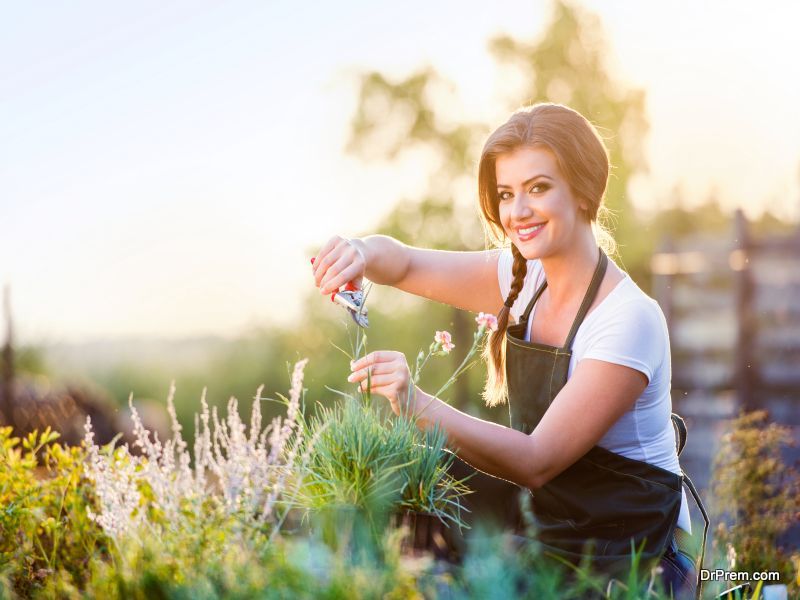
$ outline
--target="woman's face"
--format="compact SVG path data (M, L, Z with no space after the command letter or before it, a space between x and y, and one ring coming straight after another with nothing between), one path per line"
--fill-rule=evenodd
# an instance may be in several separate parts
M523 147L496 158L496 173L500 220L506 235L526 259L548 257L566 247L574 240L579 228L590 225L579 211L579 206L559 168L554 153L543 147Z

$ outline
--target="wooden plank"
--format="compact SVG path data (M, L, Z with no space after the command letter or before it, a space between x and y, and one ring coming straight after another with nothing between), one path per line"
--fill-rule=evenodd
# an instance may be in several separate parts
M684 347L693 349L702 348L732 348L736 341L738 332L730 311L709 313L702 319L678 319L673 325L671 342L679 347Z

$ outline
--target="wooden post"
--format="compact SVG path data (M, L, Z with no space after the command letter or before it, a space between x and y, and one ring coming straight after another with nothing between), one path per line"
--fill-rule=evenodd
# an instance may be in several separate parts
M733 266L738 269L735 274L736 314L738 329L735 353L735 366L734 381L739 410L754 410L760 407L761 403L755 392L755 385L758 375L753 346L756 342L756 333L755 313L753 305L754 288L750 268L750 260L754 245L749 235L746 218L741 209L737 209L735 216L735 247L740 253Z
M674 311L673 288L676 273L668 272L653 274L653 286L655 297L661 308L666 320L671 339L674 327L672 320ZM663 239L658 252L660 254L674 254L675 250L675 246L671 236L666 235Z
M0 372L0 424L5 425L13 425L13 411L14 401L13 397L14 383L13 329L12 324L10 298L10 288L7 284L4 288L4 313L6 325L6 338L2 353L2 368Z

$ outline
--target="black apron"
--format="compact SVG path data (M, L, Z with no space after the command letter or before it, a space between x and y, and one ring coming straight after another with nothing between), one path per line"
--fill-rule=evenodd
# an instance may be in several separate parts
M577 565L590 554L593 567L607 572L628 571L633 546L641 553L643 563L661 557L673 537L681 505L683 476L644 462L628 458L596 446L573 464L540 488L532 491L532 509L539 539L545 551ZM528 434L533 431L558 393L566 384L573 340L595 297L605 274L608 259L601 250L597 269L562 348L525 341L528 320L533 307L547 286L547 281L537 290L518 323L509 327L506 334L506 363L511 427Z

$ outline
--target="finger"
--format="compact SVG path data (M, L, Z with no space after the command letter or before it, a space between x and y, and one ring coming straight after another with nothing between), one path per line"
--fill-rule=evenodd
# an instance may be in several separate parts
M385 397L391 401L395 401L398 395L397 386L391 383L387 385L377 386L373 386L369 391L374 394L380 395Z
M357 282L357 288L360 289L360 277L361 269L360 265L351 263L346 267L343 266L347 264L345 256L328 271L329 275L339 268L343 269L336 275L327 280L324 277L320 285L322 293L331 293L338 290L344 285L352 281ZM343 267L340 267L341 261Z
M324 244L317 254L312 260L313 267L313 271L316 279L317 270L319 270L323 259L335 246L341 238L340 236L333 236Z
M360 369L353 372L347 377L348 381L352 382L361 381L367 378L369 374L373 378L377 375L384 375L396 372L395 368L391 367L389 363L380 363L380 364Z
M331 293L337 290L348 281L342 279L342 272L352 265L352 257L349 252L344 251L331 265L327 270L325 274L320 280L319 287L323 293ZM341 282L337 286L335 282Z
M355 371L362 368L384 362L389 362L395 359L397 354L402 354L395 351L375 351L351 363L351 370Z
M341 254L342 245L347 241L339 236L335 236L328 243L332 245L324 254L320 251L320 256L316 258L314 263L315 271L314 273L317 286L319 286L321 280L324 276L331 265L338 260Z
M396 383L396 377L391 374L384 374L382 375L377 375L370 378L369 381L365 380L361 381L359 385L362 390L366 390L368 386L370 390L374 391L375 389L389 386Z

